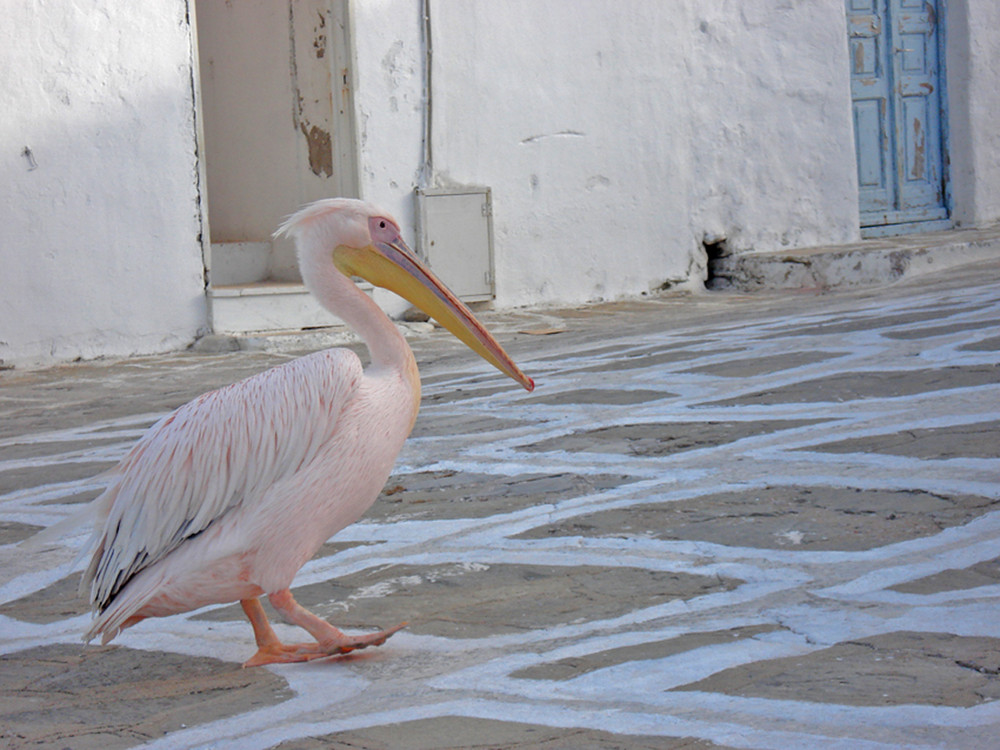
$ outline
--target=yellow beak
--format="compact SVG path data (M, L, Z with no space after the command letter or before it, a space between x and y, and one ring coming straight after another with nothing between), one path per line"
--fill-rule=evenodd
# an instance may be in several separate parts
M375 244L362 248L336 247L333 254L334 262L340 271L350 276L358 276L373 284L395 292L433 318L480 356L530 391L534 388L534 381L524 374L494 338L473 315L471 311L419 260L401 238L392 242Z

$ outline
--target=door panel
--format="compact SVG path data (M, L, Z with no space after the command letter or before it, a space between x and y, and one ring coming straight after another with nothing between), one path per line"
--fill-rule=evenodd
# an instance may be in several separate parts
M897 11L891 27L895 35L893 42L896 52L896 67L898 114L896 118L897 138L903 158L900 168L900 210L908 214L912 220L945 218L941 153L940 100L938 68L938 45L934 4L925 0L891 0L890 12Z
M891 132L889 117L890 78L887 73L888 59L885 42L885 0L848 0L848 14L852 69L851 82L860 194L860 207L862 212L889 211L896 203L894 168L890 142Z
M947 213L944 189L942 123L937 7L937 0L846 0L851 61L851 80L862 227L946 219Z

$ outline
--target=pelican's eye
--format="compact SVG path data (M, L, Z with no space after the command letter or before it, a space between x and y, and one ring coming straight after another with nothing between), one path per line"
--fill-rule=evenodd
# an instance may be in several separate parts
M385 243L394 241L398 239L400 235L399 228L390 218L377 216L369 219L369 229L372 240L377 243Z

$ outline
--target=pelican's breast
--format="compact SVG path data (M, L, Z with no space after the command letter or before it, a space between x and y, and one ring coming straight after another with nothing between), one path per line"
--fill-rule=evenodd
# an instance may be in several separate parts
M310 462L293 475L273 486L254 514L240 514L232 520L234 537L255 540L249 547L255 550L251 567L251 580L268 592L287 587L298 569L332 536L361 517L377 499L389 476L404 442L412 429L419 404L419 396L414 397L414 380L405 372L376 369L368 371L341 413L336 431Z

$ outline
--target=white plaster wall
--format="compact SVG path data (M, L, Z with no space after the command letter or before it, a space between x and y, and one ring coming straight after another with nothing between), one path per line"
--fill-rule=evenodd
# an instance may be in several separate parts
M852 242L859 239L858 188L854 145L846 23L843 0L717 0L708 3L694 2L692 23L683 31L694 41L686 64L690 73L687 115L692 121L693 176L690 208L691 228L698 239L726 237L730 252L767 251L806 246Z
M414 248L416 215L414 189L419 185L422 161L423 103L423 50L421 38L420 3L415 0L365 0L352 3L356 65L354 99L359 149L359 184L361 197L384 208L399 220L405 238ZM389 292L375 288L374 299L391 314L398 314L408 307L407 303Z
M668 280L686 278L691 261L687 211L691 182L690 123L686 113L685 65L691 39L684 31L690 15L681 3L523 2L434 3L434 166L443 182L486 184L493 188L497 301L501 305L523 305L537 299L546 303L569 303L641 293Z
M995 0L949 0L946 5L946 68L949 115L949 148L954 222L961 227L989 225L1000 221L1000 129L997 125L1000 119L1000 65L1000 5Z
M424 85L420 3L409 0L354 0L356 101L361 194L397 214L409 239L414 240L414 188L420 184L477 184L494 188L498 306L570 303L642 293L667 281L698 280L703 272L702 240L725 236L732 250L757 251L855 240L858 234L846 40L841 0L547 0L469 1L429 0L434 42L432 139L433 171L423 172ZM206 324L192 79L192 29L185 0L51 2L10 0L0 15L0 196L5 214L0 226L0 358L22 366L76 358L161 351L184 346ZM964 226L1000 221L1000 97L1000 6L992 0L949 0L947 65L955 219ZM379 301L393 313L406 305L381 291Z
M0 359L22 366L106 355L117 356L177 349L189 343L206 322L192 91L191 31L184 0L44 2L40 0L8 0L0 14L0 202L4 214L0 230Z
M493 188L497 303L501 307L538 303L571 303L639 294L669 282L701 278L704 272L703 238L725 236L735 250L767 250L858 239L857 192L852 141L846 37L842 1L703 0L614 2L607 0L430 2L434 55L432 98L433 183L487 185ZM397 0L355 4L363 193L412 221L412 189L420 179L422 53L418 4Z

